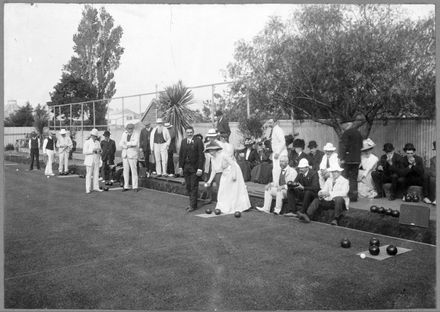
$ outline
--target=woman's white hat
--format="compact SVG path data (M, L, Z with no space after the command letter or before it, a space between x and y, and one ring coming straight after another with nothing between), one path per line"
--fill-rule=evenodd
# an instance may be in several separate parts
M65 129L61 129L60 132L61 136L63 134L66 134L67 133Z
M367 140L363 140L363 148L362 146L361 151L364 151L369 150L375 147L377 145L369 138L365 139Z
M332 143L326 143L326 144L323 148L324 151L336 151L336 147L334 147Z
M97 136L95 137L100 136L98 134L98 130L95 128L93 128L90 133L90 135Z
M215 130L217 129L212 129L214 128L210 129L209 128L208 134L207 132L206 137L217 137L218 135L217 131Z
M328 171L332 172L333 171L337 171L342 172L344 169L340 167L340 165L336 163L337 164L332 164L328 169Z

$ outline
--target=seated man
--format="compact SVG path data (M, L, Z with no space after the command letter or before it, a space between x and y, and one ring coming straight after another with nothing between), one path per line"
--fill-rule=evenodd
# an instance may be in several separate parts
M325 182L330 175L328 168L334 165L339 164L339 160L338 155L335 151L336 151L336 147L334 147L332 143L327 143L324 147L324 153L325 153L322 158L321 162L319 166L319 172L318 170L320 188L322 189L324 186Z
M241 170L243 175L244 181L250 181L251 177L251 172L254 167L258 164L259 160L259 156L257 151L254 147L254 141L250 138L246 138L244 143L245 149L237 150L236 155L237 162Z
M319 189L319 180L318 173L314 169L310 169L307 159L301 159L298 165L299 173L292 185L288 185L287 197L288 201L288 211L283 215L288 216L297 216L296 211L297 211L296 206L297 200L302 200L302 205L301 212L305 213L313 199L319 197L317 196Z
M412 143L406 143L403 149L406 154L402 160L402 167L399 174L398 183L403 186L404 193L406 193L409 186L419 186L423 187L424 171L424 166L423 159L419 156L415 155L416 149ZM428 197L428 194L426 188L423 188L423 198Z
M265 189L264 200L264 207L256 207L256 209L263 212L270 213L270 210L272 201L272 197L276 197L276 203L274 211L276 215L280 214L282 207L282 203L283 199L287 198L287 184L289 181L293 182L297 176L297 172L292 167L288 166L288 159L287 155L280 155L280 162L281 172L278 180L270 183L266 185Z
M298 165L300 160L306 158L309 162L309 155L305 153L304 152L305 145L305 141L301 139L295 139L293 142L293 150L290 151L289 156L289 166L296 169Z
M428 204L430 203L434 205L436 205L436 156L433 156L430 160L430 166L425 175L424 183L424 187L427 191L428 197L424 197L423 201ZM436 148L436 141L434 141L433 144L433 149L435 152Z
M309 142L308 147L310 151L309 156L310 164L315 171L318 171L323 157L324 156L324 152L316 148L318 147L316 141L313 140Z
M299 219L304 222L309 223L311 219L318 210L323 208L328 209L334 209L334 218L331 222L332 225L337 225L345 210L348 210L349 206L349 199L348 195L349 189L349 181L340 174L343 170L337 163L329 168L331 175L326 181L323 189L318 192L318 198L314 199L308 208L306 213L298 212Z
M397 185L399 174L400 169L402 164L402 157L398 154L394 152L394 146L390 143L385 143L383 147L384 155L382 155L378 163L376 170L371 173L375 188L378 194L375 198L381 198L385 196L383 189L383 183L392 183L389 200L395 200L397 189Z

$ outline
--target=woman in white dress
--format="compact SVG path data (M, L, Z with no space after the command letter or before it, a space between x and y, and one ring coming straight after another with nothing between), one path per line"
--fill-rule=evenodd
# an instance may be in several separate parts
M226 153L222 153L222 168L223 170L220 181L220 186L218 190L216 209L220 209L223 214L230 214L239 211L241 212L249 209L251 206L246 186L240 168L235 159ZM204 149L213 156L223 149L216 143L212 142ZM207 184L210 184L214 178L215 174L215 170L212 170L210 178Z
M376 144L369 138L363 141L363 146L361 150L361 162L358 175L358 191L359 197L364 198L373 198L378 194L375 190L371 174L376 167L378 162L378 157L372 154L372 150Z

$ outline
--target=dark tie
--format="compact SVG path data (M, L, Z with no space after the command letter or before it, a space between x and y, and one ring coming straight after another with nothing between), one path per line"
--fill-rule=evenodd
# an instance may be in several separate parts
M335 179L334 181L333 179L332 186L332 192L336 183Z
M327 161L326 168L329 168L330 167L329 158L327 155Z
M279 180L279 185L281 186L286 184L285 175L286 174L286 170L284 168L281 172Z
M131 140L131 136L133 135L129 134L127 136L127 141L130 141Z

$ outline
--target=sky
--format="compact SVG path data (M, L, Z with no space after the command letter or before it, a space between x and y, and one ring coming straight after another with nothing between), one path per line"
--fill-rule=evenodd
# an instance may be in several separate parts
M226 69L228 63L233 61L234 44L241 39L250 40L263 29L270 16L281 16L284 20L299 6L294 4L196 5L104 4L107 11L113 16L116 25L121 25L124 32L120 43L125 49L119 68L115 72L116 90L115 97L154 92L157 84L159 90L180 80L188 87L219 82L223 81L222 70ZM62 66L67 64L73 53L73 36L77 31L83 8L81 4L30 4L6 3L4 9L4 49L5 59L4 73L5 77L4 100L5 105L9 100L16 100L18 105L24 105L27 100L34 106L50 101L50 93L61 78ZM434 5L412 5L406 7L409 15L415 18L426 16L429 11L434 11ZM103 5L93 4L97 9Z

